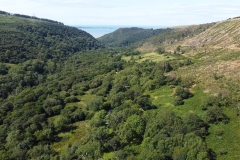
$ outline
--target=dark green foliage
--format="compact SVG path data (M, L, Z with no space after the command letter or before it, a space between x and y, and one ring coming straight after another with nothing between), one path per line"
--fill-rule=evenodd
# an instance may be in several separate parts
M186 132L192 132L201 137L203 137L207 136L208 132L207 131L208 126L198 115L194 113L191 113L187 115L185 120L186 128Z
M149 95L143 93L147 91L160 88L162 86L173 82L175 78L167 78L163 73L169 71L166 66L171 64L166 62L161 64L145 62L141 63L128 63L121 60L121 56L108 56L110 51L105 50L106 53L89 51L88 54L80 53L69 58L63 66L57 62L56 65L56 73L50 72L47 68L52 61L45 62L38 60L31 60L19 65L15 68L10 69L9 73L5 75L6 81L2 84L7 84L7 77L14 79L11 89L15 91L14 93L8 92L0 111L1 115L1 131L0 129L1 140L5 143L1 147L1 153L6 150L7 152L2 154L7 156L11 154L13 158L26 156L36 159L48 159L56 155L62 158L72 159L83 156L87 159L96 159L101 158L104 152L115 152L113 157L121 157L137 159L170 159L173 157L187 157L190 153L194 152L193 159L201 153L202 156L208 156L204 142L198 137L204 137L207 133L207 128L204 122L196 115L190 116L184 120L173 113L169 111L159 111L153 104ZM66 141L58 136L62 133L67 132L75 133L73 123L85 120L89 123L90 127L87 137L80 145L73 145L68 147L65 154L61 153L61 155L46 147L47 144L52 144L60 141ZM23 85L23 83L19 84L14 80L25 80L26 73L33 73L36 77L43 76L44 80ZM92 93L97 93L92 98L85 103L87 108L77 105L82 93L86 96ZM176 89L176 94L184 98L190 97L188 90L181 88ZM184 146L185 142L191 141L195 140L197 148L190 150L195 146ZM146 157L144 153L148 153L151 147L152 153ZM11 148L14 146L22 146L17 150ZM187 135L191 133L195 135L190 138ZM169 147L173 144L179 144L180 148L176 145ZM81 63L75 60L81 58ZM71 106L65 105L72 102ZM158 115L150 115L155 112ZM29 145L33 146L30 148L26 147ZM134 145L139 146L134 149Z
M0 74L2 75L6 75L8 73L9 67L8 68L5 64L1 63L0 64Z
M90 122L91 126L95 127L99 127L104 125L106 123L105 118L105 117L107 113L105 110L100 110L102 111L95 112L94 116L92 117Z
M222 121L226 123L227 121L228 123L228 119L227 116L223 113L221 108L216 106L212 106L208 108L206 112L207 116L207 121L211 123L218 123Z
M175 100L174 104L175 106L179 105L183 105L184 104L183 100L186 99L190 98L192 95L189 91L189 89L185 88L178 86L180 87L176 87L174 97L175 95Z
M134 140L137 141L142 139L145 129L145 123L142 118L138 115L133 114L135 115L130 116L126 121L123 126L120 130L120 135L121 139L124 143L128 143Z
M66 103L79 102L78 98L74 96L71 96L64 99L65 104Z
M155 108L157 108L151 104L149 97L145 96L140 96L142 97L138 96L140 97L136 97L134 100L135 103L139 105L139 107L143 109L143 110L147 110Z
M23 62L30 59L40 59L45 61L49 59L59 60L59 58L63 58L76 52L81 51L103 48L101 44L89 34L76 28L62 25L62 24L39 21L33 24L31 19L18 19L23 23L15 22L11 24L0 24L5 26L9 25L9 30L3 30L0 25L0 45L1 49L0 56L0 61L3 62L14 63L18 63ZM10 16L6 17L1 16L0 19L3 18L7 20L10 19Z
M206 98L203 102L201 106L203 110L207 110L209 106L215 106L220 107L221 105L221 103L219 102L221 102L218 97L211 96L211 97Z
M230 120L229 119L223 112L222 107L226 105L225 100L220 97L216 97L213 96L209 97L203 101L202 106L201 104L202 110L206 111L207 119L208 122L211 123L217 123L222 122L226 123Z
M186 99L192 96L192 95L189 91L188 89L185 89L181 87L176 87L175 94L175 96L178 96L182 98L182 99Z
M160 47L155 51L159 54L161 54L165 53L165 49L161 47Z
M69 123L69 119L66 117L61 115L57 117L54 121L54 123L53 121L55 131L58 132L63 131L65 128L66 130L66 128Z
M138 55L142 53L140 51L136 51L128 50L130 51L125 51L127 52L123 53L123 55L128 56Z
M56 154L55 152L51 150L49 145L39 145L32 148L33 149L28 150L27 155L27 157L37 159L50 159L51 155L55 155Z
M79 121L85 120L86 115L85 114L83 110L78 108L75 106L74 106L70 108L65 108L61 110L61 115L62 115L68 119L68 121L70 121L72 123Z
M166 78L163 72L164 71L158 70L155 72L154 73L155 87L156 88L157 88L166 84Z
M92 160L101 158L102 154L102 151L100 142L94 141L90 143L86 143L85 145L80 145L77 150L76 152L77 154L78 155L84 158L85 159L92 159Z
M184 61L184 64L187 65L191 65L193 62L189 59L188 59Z
M136 154L134 150L130 148L131 149L120 150L114 153L114 157L115 159L113 160L124 159L136 159L136 157L134 155Z
M203 154L204 151L204 155L207 159L209 157L206 145L200 137L190 131L202 130L200 129L204 126L204 122L196 115L189 115L185 122L181 118L176 116L173 112L167 110L163 110L158 113L154 113L154 115L149 115L148 120L144 137L144 140L142 144L142 149L143 153L151 152L151 154L140 154L138 157L142 159L147 158L152 159L158 155L159 159L187 159L187 157L190 159L195 159L199 156ZM189 119L195 117L192 121Z
M113 136L113 138L109 140L107 145L108 145L110 149L108 150L112 150L115 151L120 148L120 143L121 145L119 138L115 136L114 138Z
M103 101L104 101L103 97L98 96L94 98L94 99L87 103L87 104L86 108L89 110L94 111L98 111L104 109Z
M177 106L185 104L184 103L183 99L179 96L175 96L174 99L174 105Z
M1 74L0 85L0 159L103 159L104 153L114 154L112 159L164 159L210 159L210 153L205 141L208 132L208 128L211 123L227 122L228 120L222 110L222 106L228 105L228 99L224 98L221 94L217 97L206 98L202 105L203 111L186 111L182 112L181 108L172 108L172 99L175 98L175 105L182 105L185 99L193 97L188 88L197 82L191 77L183 79L176 76L172 71L177 71L178 67L191 64L191 60L173 60L157 63L149 61L138 63L131 61L127 62L122 59L122 55L137 55L141 53L132 49L105 49L91 50L100 47L98 42L73 28L53 23L40 22L32 25L20 23L18 28L13 24L13 32L5 31L0 31L2 38L6 38L6 34L13 37L5 42L14 42L5 44L2 56L6 62L13 62L19 64L0 63L0 70ZM152 94L161 90L165 87L173 89L168 95L156 95ZM157 99L163 97L170 98L169 102L159 104ZM218 154L226 154L224 147ZM216 135L225 134L219 130ZM123 44L133 43L134 39ZM182 38L193 32L188 32ZM171 35L175 38L181 35ZM137 41L142 37L135 37ZM26 33L22 41L23 33Z
M181 46L177 46L176 51L176 52L180 52L181 50Z
M173 69L169 62L165 62L163 65L163 69L162 70L166 72L169 72L173 70Z

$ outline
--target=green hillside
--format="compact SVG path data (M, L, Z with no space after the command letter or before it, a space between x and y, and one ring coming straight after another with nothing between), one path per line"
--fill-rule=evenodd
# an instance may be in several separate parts
M235 48L219 48L211 44L204 46L193 45L191 46L185 45L202 35L222 33L225 29L221 23L191 26L169 30L162 30L160 35L150 37L146 40L139 38L132 47L116 47L115 40L113 46L104 48L97 40L87 33L72 27L65 26L59 22L19 16L0 14L0 32L1 36L0 69L0 160L24 160L28 159L47 160L105 159L110 160L134 159L139 160L236 160L240 160L240 118L239 89L240 85L239 76L240 62L239 51ZM137 29L143 35L142 29L133 28L132 32L128 29L129 37L135 34ZM229 22L228 27L233 24Z
M127 46L135 43L153 36L161 34L167 32L171 31L171 29L154 29L156 30L150 29L146 29L134 27L130 28L121 28L111 33L105 35L97 39L101 42L107 46L114 47L118 47Z
M26 61L26 60L39 58L40 59L57 59L65 57L75 52L95 49L104 47L100 43L89 34L76 28L67 26L61 24L50 22L45 21L37 19L33 19L22 17L8 15L4 14L0 14L0 49L0 58L1 62L12 63L17 63Z

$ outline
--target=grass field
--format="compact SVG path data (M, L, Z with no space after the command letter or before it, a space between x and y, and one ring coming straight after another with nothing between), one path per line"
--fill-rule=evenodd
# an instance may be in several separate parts
M103 158L104 156L104 160L112 160L114 153L112 152L108 153L104 153Z
M152 100L153 98L153 104L157 106L158 108L162 106L167 107L173 107L174 100L173 93L173 89L168 86L165 86L161 87L162 88L155 90L151 95Z
M174 93L174 89L168 86L164 86L159 89L155 90L151 95L151 96L153 99L153 104L157 106L158 108L165 107L175 111L176 114L180 116L185 116L183 115L190 112L194 112L204 119L206 118L204 113L201 108L201 105L204 100L207 96L203 91L202 87L196 86L190 90L193 92L194 96L188 99L184 100L184 105L176 106L173 105L174 101L174 96L173 98Z
M217 160L239 160L240 158L240 117L236 115L236 111L234 109L230 108L226 108L225 107L224 112L230 119L230 123L226 124L221 123L216 125L211 125L209 129L210 135L206 137L208 138L206 140L208 145L216 154Z
M77 122L73 124L72 123L72 128L73 127L77 128L75 129L70 132L65 132L59 133L58 138L59 136L60 140L59 142L56 142L52 145L51 146L52 149L58 152L63 152L61 151L67 150L67 147L75 143L79 143L79 145L81 141L88 133L89 126L86 122L82 121L81 122Z
M5 63L4 62L5 65L11 68L16 67L17 67L17 64Z
M176 58L172 55L168 54L159 54L155 52L151 52L149 53L143 53L139 55L131 56L124 56L123 59L127 61L132 60L134 60L138 62L142 62L147 60L155 62L158 62L170 60L174 60Z
M0 30L15 31L16 31L16 25L19 26L17 25L22 25L28 23L32 24L30 25L35 25L41 23L42 21L34 19L30 19L19 17L18 17L7 15L0 14L0 22L1 20L0 26Z

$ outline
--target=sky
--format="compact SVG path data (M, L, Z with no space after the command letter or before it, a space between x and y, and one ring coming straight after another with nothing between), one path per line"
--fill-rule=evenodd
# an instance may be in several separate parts
M12 13L16 13L39 17L40 18L46 18L62 22L67 25L77 26L78 25L114 25L137 26L169 26L167 27L186 25L207 23L219 21L238 16L240 16L240 0L0 0L0 10Z

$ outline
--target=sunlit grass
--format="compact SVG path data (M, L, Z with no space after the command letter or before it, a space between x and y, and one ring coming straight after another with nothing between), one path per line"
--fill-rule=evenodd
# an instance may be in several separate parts
M73 144L76 143L80 143L83 139L88 133L89 126L86 122L82 121L81 122L77 122L73 124L72 123L72 127L76 127L77 128L69 132L63 132L58 134L58 136L60 139L60 141L58 142L53 143L51 146L52 149L58 152L60 152L66 150L68 146Z
M151 97L153 100L153 104L157 106L158 108L163 107L169 108L169 109L173 110L176 114L180 116L184 116L184 114L191 113L195 113L197 114L204 119L206 118L205 115L205 114L202 110L201 105L204 100L207 96L208 95L203 92L203 89L197 86L196 86L190 90L193 92L194 96L188 99L184 100L184 105L176 106L174 106L174 89L173 89L169 86L164 86L159 89L155 90L152 94L151 92Z
M0 28L0 32L1 30L16 31L16 25L21 25L21 24L23 25L27 23L32 23L30 24L35 25L41 23L41 21L40 20L32 19L25 18L21 17L17 17L8 15L0 14L0 22L1 20Z
M17 67L19 65L10 63L3 63L7 66L13 68L13 67Z
M161 87L162 88L155 90L151 95L152 100L153 98L153 104L157 106L157 107L166 106L173 106L174 100L173 93L173 89L168 86L165 86Z
M208 136L207 137L206 141L209 147L216 153L217 157L218 160L239 160L240 158L240 117L236 115L236 110L235 110L231 108L224 108L224 112L230 119L230 123L226 124L221 123L216 125L212 125L209 129L210 135ZM225 154L220 154L220 151L224 151L227 153ZM221 135L217 134L220 130L222 133Z
M177 107L178 111L180 115L183 115L187 113L195 113L201 117L202 119L206 119L206 116L201 107L201 105L205 99L206 99L208 95L204 93L202 88L198 86L195 86L195 87L191 89L192 94L193 92L193 97L192 97L188 99L184 100L184 105L178 106Z
M155 62L159 62L169 60L174 60L175 58L175 57L169 54L159 54L155 52L152 52L148 53L144 53L139 55L131 56L123 56L123 59L127 61L134 60L138 62L142 62L147 60Z
M113 158L114 152L109 152L111 153L104 153L103 158L104 156L104 160L111 160Z

